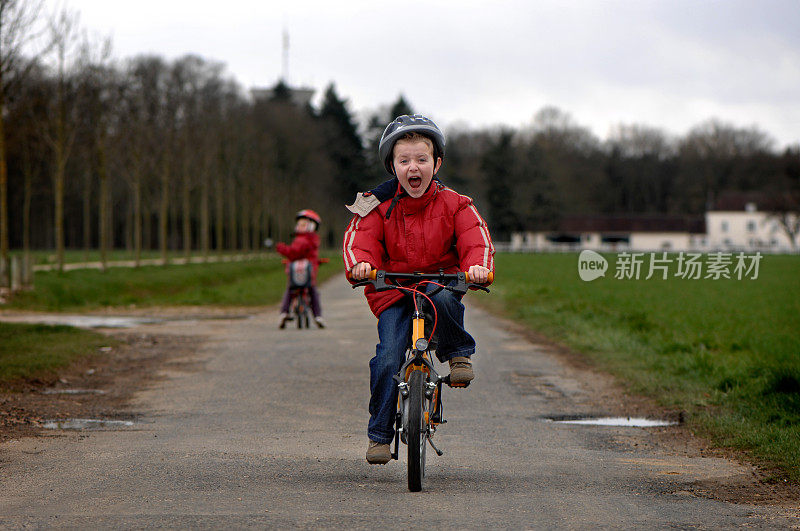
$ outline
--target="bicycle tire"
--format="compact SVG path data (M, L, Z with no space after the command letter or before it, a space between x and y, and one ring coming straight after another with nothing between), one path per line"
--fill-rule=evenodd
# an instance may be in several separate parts
M425 404L424 393L425 373L419 370L414 370L411 374L409 385L409 401L407 430L408 462L408 487L410 492L418 492L422 490L425 473L426 434L424 416Z

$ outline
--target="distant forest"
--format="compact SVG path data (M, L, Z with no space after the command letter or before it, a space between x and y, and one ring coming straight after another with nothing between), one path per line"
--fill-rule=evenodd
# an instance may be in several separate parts
M322 242L337 247L349 215L344 207L359 191L369 189L389 177L376 157L378 139L385 125L398 114L417 112L436 114L436 109L415 108L401 95L375 112L359 127L348 100L328 85L318 107L292 104L292 90L279 81L269 98L257 99L224 72L224 64L191 55L175 60L146 55L113 62L105 44L91 44L81 39L72 19L65 14L51 22L48 52L29 58L7 46L0 53L0 248L54 249L61 258L64 248L128 248L136 257L145 248L190 254L261 248L265 238L287 239L293 225L294 211L311 207L323 215ZM618 126L604 142L556 107L546 107L535 113L528 128L448 129L446 159L439 176L444 183L474 198L497 240L507 239L513 231L551 229L568 214L702 214L726 191L758 192L771 198L774 208L797 211L800 204L800 144L779 151L769 135L755 127L739 128L714 119L699 124L682 137L672 137L656 127L640 124Z

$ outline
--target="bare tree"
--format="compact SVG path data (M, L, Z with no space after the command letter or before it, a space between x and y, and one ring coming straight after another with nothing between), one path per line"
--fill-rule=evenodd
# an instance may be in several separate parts
M123 93L124 111L120 119L125 124L120 126L118 133L119 142L124 142L128 149L124 151L128 157L127 169L128 181L132 196L132 232L135 264L139 266L144 241L150 247L152 206L155 202L154 190L147 190L146 186L159 172L158 158L164 133L163 107L167 67L159 57L141 56L130 61L126 73Z
M66 170L67 163L71 153L76 131L74 116L71 116L72 108L71 96L73 80L70 75L71 63L78 37L78 16L65 9L53 16L49 23L49 31L56 54L56 90L53 115L54 121L48 131L48 140L53 151L54 163L53 175L55 218L54 220L57 262L59 271L63 271L65 243L64 234L64 201Z
M770 152L774 143L773 139L756 128L739 128L716 119L710 119L691 129L688 135L681 141L678 151L682 174L680 178L684 183L689 196L698 198L695 203L702 199L702 204L689 205L689 210L700 211L714 208L720 192L733 188L742 188L748 179L752 179L751 170L742 162L759 154Z
M793 250L799 249L797 239L800 234L800 145L796 145L786 149L782 156L783 170L780 177L774 185L770 195L769 216L776 221L789 240Z
M0 0L0 265L7 262L9 247L8 184L7 153L5 140L4 119L7 99L10 94L34 64L34 60L24 58L23 49L37 34L33 29L42 5L41 1L27 0ZM0 285L8 284L8 279L0 277ZM5 271L0 266L0 274Z
M111 133L113 110L117 92L116 85L116 72L109 63L111 52L111 43L110 38L103 39L97 46L85 37L79 50L77 81L78 105L80 109L78 116L84 136L82 144L87 148L82 150L86 161L85 166L85 183L83 191L84 219L84 246L87 252L91 242L92 199L91 195L93 176L96 172L99 183L98 206L98 228L100 257L103 269L106 268L109 250L113 245L111 202L111 187L109 181L109 137Z

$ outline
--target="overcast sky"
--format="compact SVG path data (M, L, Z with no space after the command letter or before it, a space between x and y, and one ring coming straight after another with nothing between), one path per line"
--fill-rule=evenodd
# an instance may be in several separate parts
M529 124L537 110L549 104L560 108L603 139L614 124L644 123L680 135L712 116L738 126L757 125L776 139L778 148L800 142L800 0L532 1L528 0L472 1L286 0L282 2L259 0L66 0L67 7L80 13L81 26L96 35L111 35L118 59L151 52L172 59L191 52L227 64L228 73L246 87L274 85L282 73L282 32L285 27L290 36L289 83L310 86L320 94L331 81L355 114L395 101L402 92L415 110L427 114L446 127L456 123L479 127L502 124L517 127ZM49 11L66 2L45 0Z

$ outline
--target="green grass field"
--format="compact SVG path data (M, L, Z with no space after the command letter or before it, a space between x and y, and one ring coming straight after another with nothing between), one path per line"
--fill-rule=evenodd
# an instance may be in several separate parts
M759 278L690 280L673 277L677 266L673 263L669 278L644 280L646 268L640 280L619 280L614 278L616 255L606 255L610 265L605 277L586 283L578 277L578 254L497 255L497 276L492 296L485 299L495 309L560 342L588 355L599 367L618 376L634 392L654 397L664 406L686 411L689 425L721 446L743 450L765 463L775 465L795 481L800 480L800 256L765 256L760 263Z
M119 308L186 305L247 306L271 305L279 301L287 285L284 267L276 255L250 261L213 264L150 266L138 268L112 268L105 272L87 269L64 272L41 272L36 274L34 291L17 293L5 307L14 310L65 311L88 311L111 307ZM95 353L97 346L110 344L111 340L97 333L60 326L13 324L0 324L0 386L21 379L44 379L77 358ZM319 281L342 272L338 262L331 256L332 264L320 266Z
M276 254L243 262L158 266L145 266L138 268L112 268L104 272L96 270L76 270L62 273L42 272L35 274L35 290L14 295L7 308L49 311L65 311L90 310L107 307L186 305L239 305L248 306L273 304L281 299L286 283L284 268ZM321 265L319 272L320 281L340 271L338 265Z
M65 264L83 262L96 262L100 261L101 255L99 251L95 249L89 250L88 253L83 250L67 249L64 255L64 260ZM55 251L51 250L32 250L31 255L34 265L39 265L56 264L57 260ZM107 260L111 261L126 260L134 260L134 252L116 249L108 252L107 256ZM146 259L155 259L160 258L160 251L147 250L142 252L141 258ZM20 250L11 250L10 256L22 256L23 252ZM174 252L170 252L170 257L183 256Z
M54 377L59 370L79 358L96 353L100 347L115 345L115 340L99 334L66 326L58 326L0 323L0 387L21 380L46 380Z

